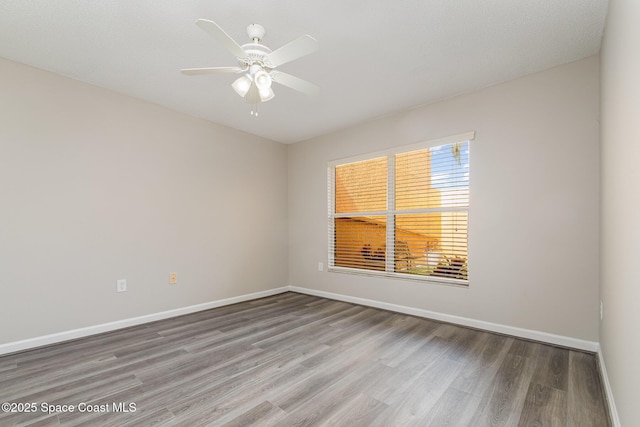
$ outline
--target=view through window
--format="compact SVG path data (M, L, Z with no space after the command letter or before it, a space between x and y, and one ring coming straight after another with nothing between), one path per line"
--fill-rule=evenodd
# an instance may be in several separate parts
M375 274L396 275L466 284L468 280L468 252L467 248L469 197L469 140L456 142L403 152L399 152L357 161L331 163L329 169L330 185L329 196L330 268Z

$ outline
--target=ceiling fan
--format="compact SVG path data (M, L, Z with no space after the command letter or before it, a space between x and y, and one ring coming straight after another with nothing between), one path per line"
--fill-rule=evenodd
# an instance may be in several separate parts
M250 114L257 116L257 103L269 101L276 95L271 86L275 82L308 95L317 95L320 89L317 85L275 69L284 64L314 52L319 48L318 42L312 37L308 35L304 35L273 51L266 46L260 43L266 32L263 26L256 24L250 24L247 28L247 34L252 41L241 46L232 38L217 24L210 20L198 19L195 24L210 35L235 56L239 62L238 66L181 69L182 74L190 75L237 73L242 75L232 83L233 89L250 104L255 105Z

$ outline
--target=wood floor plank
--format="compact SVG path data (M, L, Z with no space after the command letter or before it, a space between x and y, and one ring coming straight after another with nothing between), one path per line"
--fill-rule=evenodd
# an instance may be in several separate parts
M483 340L479 340L479 346L474 356L471 356L469 362L465 368L451 386L458 390L478 396L483 396L493 381L498 371L509 351L513 343L513 338L492 334L485 334Z
M414 351L406 358L402 364L395 369L394 373L386 378L386 385L383 389L372 390L370 393L371 396L388 404L392 405L404 396L411 387L416 377L420 375L423 371L437 359L447 352L448 344L446 340L439 337L430 337L422 346Z
M328 417L325 424L332 426L367 427L374 425L388 407L386 404L361 393L346 405L339 411Z
M541 346L540 352L532 381L534 383L545 385L563 391L568 391L569 367L569 357L570 351L567 349L549 346Z
M478 397L451 387L447 389L431 410L418 422L419 425L424 426L444 427L449 426L464 426L472 424L472 417L477 408L479 401Z
M537 427L541 426L558 427L567 426L567 392L545 385L535 383L531 383L529 389L518 425L524 427Z
M609 418L606 414L604 403L604 396L602 392L602 388L596 366L596 362L594 357L581 352L571 352L569 358L569 365L568 416L568 426L583 427L609 426Z
M474 418L478 425L487 426L506 426L517 425L520 418L535 365L533 360L535 347L533 343L526 342L519 340L514 340L509 352L497 372L491 385L487 390Z
M272 425L276 425L287 414L282 410L268 401L264 401L251 409L230 421L221 425L224 427L241 427L249 425L261 425L265 426Z
M291 292L200 312L0 357L0 402L31 401L77 405L81 402L91 405L135 404L136 412L64 412L0 413L0 426L98 425L102 427L160 425L197 427L210 425L247 426L325 425L348 426L518 426L608 426L608 415L594 355L378 309Z
M394 424L399 425L420 424L421 420L433 409L462 369L463 365L448 358L443 355L432 363L411 382L410 386L392 398L391 403L386 411L386 417L383 424L388 425Z
M369 386L378 381L378 371L386 369L381 365L375 364L371 366L357 366L353 368L345 375L332 383L322 392L317 394L315 398L306 400L303 404L294 409L285 410L290 414L281 420L282 425L302 426L327 424L332 416L336 416L346 408L353 408L358 400L362 390L367 390Z
M396 342L383 351L379 359L380 361L388 366L397 367L405 359L424 344L434 333L437 328L441 327L441 323L429 321L426 322L407 316L408 322L400 327L396 336Z

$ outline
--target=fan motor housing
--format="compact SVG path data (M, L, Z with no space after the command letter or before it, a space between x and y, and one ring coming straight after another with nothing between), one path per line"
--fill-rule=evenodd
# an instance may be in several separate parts
M251 65L255 63L259 63L262 65L266 65L265 61L265 57L273 51L265 46L259 43L255 42L253 43L248 43L241 46L244 51L245 51L246 55L245 57L238 58L243 65Z

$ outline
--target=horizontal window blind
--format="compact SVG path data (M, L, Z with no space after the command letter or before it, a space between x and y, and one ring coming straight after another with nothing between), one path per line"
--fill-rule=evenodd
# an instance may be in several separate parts
M329 165L329 267L338 270L468 284L469 162L469 139L407 151L401 151L357 161L336 162Z

